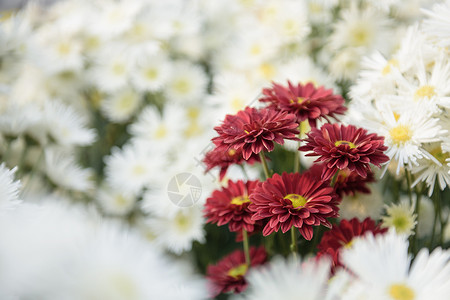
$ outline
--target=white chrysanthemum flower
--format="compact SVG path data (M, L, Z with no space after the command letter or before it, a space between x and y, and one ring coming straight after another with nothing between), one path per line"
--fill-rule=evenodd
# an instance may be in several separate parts
M113 148L110 155L104 158L105 166L106 181L118 191L125 193L129 193L134 195L138 195L144 187L151 184L153 180L159 176L158 174L160 169L161 159L160 157L156 157L154 151L142 143L134 143L132 144L127 144L121 149L117 148Z
M205 233L203 228L204 222L201 205L193 205L195 206L180 208L174 208L176 211L165 216L153 216L148 218L147 224L155 236L154 240L155 244L176 254L180 254L184 251L188 251L192 248L192 244L195 240L201 243L205 241Z
M123 44L115 45L112 43L100 50L94 58L94 62L89 74L92 81L101 91L110 92L114 92L126 86L128 82L132 69L132 56L123 49Z
M41 27L34 36L33 42L30 43L28 52L31 59L43 70L47 73L54 73L66 71L79 71L83 67L84 61L81 51L82 47L81 43L74 37L58 28L50 27L49 25Z
M111 38L123 33L132 26L134 17L135 17L143 5L143 2L134 0L125 2L121 1L111 1L99 1L98 3L99 7L95 16L91 16L96 19L91 25L90 30L100 35L104 35Z
M128 121L133 115L139 107L142 101L142 97L139 93L134 90L129 88L126 88L113 93L106 97L106 99L101 102L101 107L102 111L106 116L111 121L120 123Z
M277 257L267 265L251 270L246 278L249 283L248 289L244 294L244 299L252 300L287 299L303 299L314 300L325 299L326 296L327 282L329 278L330 266L330 262L328 259L312 260L304 262L292 258L286 259Z
M414 174L416 174L416 179L412 186L414 186L420 182L424 182L428 188L428 196L431 196L433 193L436 181L436 179L440 190L444 190L448 186L450 186L450 166L448 166L446 162L450 157L450 153L443 149L441 143L432 143L424 147L437 161L422 158L418 161L418 165L413 167L411 171Z
M257 89L251 84L246 76L240 73L233 73L229 72L216 76L214 79L214 93L210 100L214 104L219 106L219 108L224 114L229 113L235 113L240 110L244 109L244 107L249 105L254 101L255 101L260 94L260 90Z
M166 104L162 113L154 106L147 106L140 114L136 122L135 122L130 126L129 131L133 137L139 140L146 141L154 145L158 145L161 150L169 150L179 143L182 137L182 129L186 128L187 124L184 110L176 104Z
M340 207L339 214L342 219L351 219L355 217L362 221L366 218L369 217L375 220L379 219L383 210L384 204L384 200L383 196L378 187L374 185L370 185L371 190L371 194L366 194L358 193L353 196L344 196L339 206Z
M329 1L331 0L307 0L307 9L308 11L307 15L310 22L314 24L328 24L332 19L332 10L339 2L335 0Z
M395 114L392 111L387 105L381 112L379 120L374 122L368 126L380 135L385 137L385 144L388 148L385 154L398 163L396 174L398 174L401 168L407 166L410 170L413 165L417 165L417 159L426 158L437 161L429 152L425 150L423 145L427 143L440 141L440 137L444 135L446 131L441 129L438 123L438 119L429 117L427 113L419 109L412 110Z
M383 51L389 46L389 40L385 39L388 28L388 22L386 16L372 7L367 7L363 9L359 9L355 2L349 8L341 12L342 20L335 24L334 31L330 38L330 45L332 49L340 49L350 47L360 47L370 51L376 49Z
M356 276L341 299L352 300L356 299L379 300L396 300L413 299L417 300L436 299L446 299L450 291L450 252L437 248L430 255L427 249L422 249L411 265L411 258L408 254L408 243L404 237L396 235L393 231L386 234L374 236L370 234L355 240L351 248L343 250L341 257L345 267Z
M168 101L182 104L186 104L200 101L203 96L205 95L208 82L206 74L199 66L191 64L185 61L179 61L173 63L172 72L169 77L166 88L163 90L168 100Z
M386 214L388 215L382 217L382 227L387 228L391 228L395 229L396 233L400 235L410 236L410 235L414 234L414 229L417 223L416 218L418 217L414 212L414 205L410 205L409 201L408 199L404 199L398 204L391 203L393 204L386 206Z
M363 49L359 48L347 48L337 53L337 55L333 57L330 63L329 68L331 75L335 78L339 80L355 80L360 69L360 64L362 57L363 53Z
M5 110L0 113L0 132L5 136L18 136L25 133L28 129L32 127L38 123L42 122L41 118L43 117L42 111L35 105L32 104L23 106L12 105L8 105Z
M78 145L83 146L91 144L95 139L96 135L93 129L86 128L87 124L87 120L84 115L82 115L74 110L71 106L68 106L58 101L48 101L44 107L44 117L46 129L53 140L58 144L62 146L67 146Z
M19 190L21 186L20 181L14 181L14 174L17 170L17 167L10 170L6 167L3 162L0 166L0 207L0 211L10 208L19 202Z
M433 5L432 10L423 10L423 13L428 16L423 22L423 31L432 37L435 42L439 45L443 47L450 47L450 1L446 1L445 3L437 3Z
M450 89L447 83L450 79L450 63L443 52L440 52L434 60L430 62L433 66L432 69L427 68L426 63L423 59L416 60L414 72L409 72L408 76L405 76L399 72L394 72L394 78L396 86L395 95L389 96L391 100L398 102L397 106L404 110L415 106L419 106L423 109L435 113L441 112L439 108L446 107L450 108Z
M307 21L306 7L303 1L296 1L288 0L282 2L282 4L276 1L272 1L272 3L278 3L279 8L279 12L274 15L270 27L274 29L277 37L278 38L285 43L297 43L308 35L311 30Z
M140 91L144 92L149 91L153 92L159 90L165 86L169 78L171 70L171 64L168 59L168 58L163 55L155 55L153 56L147 56L143 59L137 62L132 75L132 82L135 87Z
M76 162L73 156L61 149L53 148L45 148L45 171L49 179L55 184L62 187L62 188L79 191L85 191L93 187L93 183L91 180L94 172L90 169L82 169Z
M104 212L109 215L118 216L122 216L126 215L131 212L134 208L137 201L136 196L130 194L126 194L118 191L110 186L103 186L98 190L96 198L99 204Z

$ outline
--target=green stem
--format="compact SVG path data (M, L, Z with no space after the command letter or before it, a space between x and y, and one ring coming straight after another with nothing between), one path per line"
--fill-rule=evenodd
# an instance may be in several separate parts
M416 185L415 191L416 197L416 201L414 209L414 214L416 215L417 219L417 223L414 229L414 233L411 237L410 247L411 251L411 252L415 254L417 250L417 238L419 222L422 220L419 220L420 206L421 196L422 198L423 187L419 190L417 186Z
M436 190L435 189L432 196L433 200L434 208L435 213L433 222L432 233L429 243L428 247L430 250L430 252L433 248L434 244L434 240L436 233L437 225L437 221L439 217L440 214L439 210L440 206L438 203L440 200L438 195L436 192Z
M410 201L410 205L413 205L412 193L411 182L411 174L409 170L405 167L405 172L406 176L407 186L408 196Z
M266 159L264 153L265 152L260 152L259 154L262 164L264 171L264 173L267 180L270 176L269 173L270 175Z
M338 169L334 175L333 175L330 185L332 187L334 187L335 184L338 176L339 175L339 171Z
M250 266L251 262L250 259L249 248L249 244L247 231L243 228L242 229L243 240L243 244L245 259L247 266Z
M294 159L294 173L299 173L301 170L300 156L300 152L299 151L295 151L294 154L295 154ZM301 142L299 141L298 140L298 145L297 149L301 146Z
M291 230L291 241L290 250L292 253L295 259L297 259L297 254L298 250L297 246L296 229L294 226L292 226L290 232Z

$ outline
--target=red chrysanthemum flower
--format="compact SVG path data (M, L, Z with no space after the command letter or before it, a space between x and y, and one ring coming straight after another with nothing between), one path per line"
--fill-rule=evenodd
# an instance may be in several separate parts
M240 164L245 161L242 155L242 151L233 149L224 149L219 147L215 147L214 149L206 153L203 161L206 166L205 173L209 172L209 171L215 167L220 167L219 180L222 180L226 174L226 172L231 165L236 164ZM253 153L245 163L252 164L255 162L259 162L260 160L259 156Z
M259 182L258 180L244 182L240 180L236 182L229 180L228 185L220 190L215 190L210 197L206 200L204 212L208 222L215 223L219 226L227 224L231 232L241 231L243 227L248 232L254 232L255 221L250 217L254 214L248 208L250 202L249 195L252 193Z
M355 237L362 236L368 232L372 232L375 235L387 232L387 228L382 228L378 225L376 225L374 220L367 218L361 223L356 217L350 220L343 219L338 226L334 226L331 230L325 232L318 246L319 251L318 256L328 255L332 257L333 261L333 272L336 267L341 266L340 255L341 249L351 247L352 242Z
M341 198L345 195L349 195L353 196L357 193L361 193L370 194L371 191L367 184L375 181L374 175L372 171L368 171L367 176L364 178L359 175L355 172L352 172L347 169L344 169L339 172L333 187L337 195ZM327 169L326 163L320 164L314 164L306 171L316 177L320 177L325 167ZM326 182L330 182L327 179Z
M384 144L384 138L374 134L368 134L367 130L350 125L347 126L336 123L334 124L325 124L319 129L313 127L306 140L306 144L298 149L301 151L313 151L305 156L320 156L315 162L325 162L327 167L323 169L322 180L328 180L339 170L347 169L355 172L362 177L365 178L370 170L369 162L379 167L390 159L382 152L388 149Z
M300 133L297 129L299 125L296 121L295 115L277 111L267 108L259 109L248 107L234 115L227 115L222 125L214 128L217 132L219 136L212 139L215 145L220 148L225 150L232 149L242 151L243 157L247 161L253 154L258 154L264 150L271 152L274 148L274 142L280 144L284 144L284 139L299 140L296 136Z
M263 230L263 235L266 236L281 229L284 234L293 226L297 227L302 235L306 240L311 240L313 233L313 226L325 225L327 227L332 227L327 218L333 218L338 216L337 197L332 188L325 183L308 174L290 173L285 172L281 176L277 174L257 186L250 197L251 202L249 209L255 212L252 218L255 220L259 220L267 218L267 223Z
M207 277L210 283L209 287L213 298L221 293L229 292L240 293L246 289L248 283L245 278L245 276L249 268L245 260L245 253L241 250L236 250L221 260L215 265L208 266L207 271ZM267 260L267 255L265 250L263 247L257 248L251 247L249 251L250 257L250 267L252 267L264 264Z
M317 120L323 118L330 122L329 118L333 118L336 119L336 114L342 114L348 109L344 106L345 100L339 95L334 95L332 89L326 89L323 87L316 88L313 83L307 83L305 86L300 83L294 85L288 80L288 87L275 83L274 82L272 88L267 88L263 89L264 96L259 101L269 103L269 107L273 108L280 111L285 111L296 115L298 124L299 123L307 119L311 127L317 127Z
M370 188L367 185L368 183L375 182L374 174L371 170L367 170L367 176L363 177L356 173L348 170L349 169L345 169L340 171L338 175L334 184L334 188L336 193L342 198L344 195L348 195L353 196L357 193L361 193L370 194L371 192Z

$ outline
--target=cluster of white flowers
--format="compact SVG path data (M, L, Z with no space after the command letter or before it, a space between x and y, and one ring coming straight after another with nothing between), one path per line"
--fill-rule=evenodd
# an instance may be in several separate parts
M264 299L280 299L349 300L358 299L405 300L446 299L450 291L450 251L439 248L430 253L425 249L421 250L411 264L411 257L408 253L408 243L405 238L391 232L384 235L379 235L375 237L371 234L355 239L350 247L342 251L342 257L345 268L339 268L331 278L329 273L330 263L327 258L313 259L303 262L296 260L273 259L270 264L251 271L248 277L249 285L249 290L235 299L259 300Z
M408 170L416 177L413 186L423 181L429 189L429 196L433 193L436 180L441 190L450 184L449 136L450 122L449 118L450 100L450 89L448 85L450 78L450 56L447 49L434 42L436 38L433 33L441 33L439 20L449 17L450 3L447 2L446 9L442 9L442 5L437 5L431 10L424 11L429 17L421 25L417 24L409 27L401 41L399 47L391 56L385 56L377 52L366 58L363 62L363 70L360 74L356 83L351 89L352 101L350 105L349 122L355 123L365 127L376 133L385 137L385 143L389 148L386 153L391 159L389 170L398 175L401 171Z
M233 113L252 103L271 82L312 83L339 91L346 81L358 80L351 90L352 99L348 121L385 136L396 174L406 168L415 178L413 185L425 182L431 196L436 180L442 190L450 184L450 118L450 56L447 48L450 44L450 1L422 12L428 17L419 25L406 27L422 15L420 7L430 7L430 0L401 1L295 0L61 0L46 8L31 3L15 13L0 15L0 226L0 235L0 298L87 299L205 299L203 281L195 279L189 263L170 260L164 255L166 250L181 260L183 253L191 250L195 242L205 242L203 201L218 184L217 173L205 174L201 160L211 144L213 128L226 113ZM297 274L299 265L274 262L273 273L249 277L250 284L257 287L249 293L250 299L269 299L282 285L264 285L267 280L280 280L277 273L286 272L281 278L300 281L310 290L309 300L322 297L327 278L328 262L303 266L304 274ZM383 202L381 194L374 199L343 201L342 215L380 218ZM180 205L173 197L182 195L190 197L190 206ZM180 181L180 174L199 180L194 184ZM230 168L233 179L243 176L243 170ZM343 287L348 284L347 275L335 280ZM247 168L247 173L256 179L257 171ZM295 291L285 288L286 300ZM412 211L409 221L415 226L415 216ZM74 207L68 202L77 202L81 207ZM429 226L421 230L427 234Z

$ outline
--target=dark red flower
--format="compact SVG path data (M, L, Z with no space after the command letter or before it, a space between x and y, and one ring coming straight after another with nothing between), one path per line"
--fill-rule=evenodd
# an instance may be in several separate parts
M342 198L344 195L348 195L353 196L357 193L361 193L370 194L371 192L370 188L367 185L368 183L375 182L374 174L371 170L367 170L367 176L363 177L356 173L348 170L349 169L345 169L340 171L338 175L334 184L334 188L336 193Z
M259 109L248 107L240 111L235 115L227 115L221 126L214 127L219 136L212 139L216 146L225 151L231 149L242 151L243 157L247 161L253 154L258 154L264 150L271 152L274 148L274 142L280 144L284 144L284 139L299 140L296 136L300 133L297 129L299 125L296 121L295 115L277 111L267 108Z
M374 173L370 170L369 170L366 177L364 178L359 175L355 172L352 172L347 169L344 169L339 172L333 187L337 195L341 198L346 195L354 196L357 193L363 193L370 194L371 192L370 188L367 185L368 183L375 182ZM320 178L324 168L327 168L326 163L320 164L313 164L307 171L315 176ZM326 180L327 183L331 180Z
M215 265L208 266L207 271L207 277L210 283L209 287L213 298L214 297L221 293L229 292L240 293L246 289L248 283L245 278L245 276L249 268L245 260L245 253L241 250L237 250L222 259ZM264 264L268 258L265 250L263 247L257 248L251 247L249 251L250 257L250 267Z
M325 124L319 129L313 127L306 140L306 144L298 149L301 151L313 151L305 156L320 156L315 162L325 162L327 167L323 169L322 180L328 180L339 170L347 169L350 171L354 171L363 178L367 177L368 172L370 172L370 167L369 162L379 167L390 159L382 152L388 149L384 144L384 138L374 134L368 134L367 130L350 125L347 126L336 123L334 124Z
M342 114L348 109L344 106L345 100L339 95L334 95L332 89L326 89L322 86L317 89L312 82L305 85L300 84L294 85L289 80L287 87L273 82L272 88L267 88L263 89L264 96L259 101L269 103L269 107L282 111L288 112L296 115L298 123L308 120L311 127L317 127L317 120L323 118L330 122L329 118L336 118L335 114Z
M387 228L380 228L380 226L375 224L374 220L367 218L361 223L356 217L350 220L343 219L338 226L334 226L331 230L325 232L318 246L319 251L318 256L328 255L332 257L333 261L333 272L336 267L341 266L340 255L341 249L351 247L354 237L363 236L368 232L372 232L375 235L387 232Z
M263 230L263 235L266 236L281 229L285 234L292 226L297 227L305 239L311 240L313 233L313 226L325 225L327 227L332 227L327 218L333 218L338 216L337 197L332 188L324 182L308 174L290 173L285 172L281 176L277 174L257 186L250 197L251 202L249 209L255 212L252 218L255 220L259 220L267 218L267 223Z
M244 160L241 149L236 150L231 148L232 149L227 149L216 147L212 150L207 152L203 160L206 166L205 173L209 172L212 168L216 167L220 167L219 180L222 180L226 174L228 167L234 164L241 164ZM253 153L247 161L246 159L247 164L252 164L260 160L259 156Z
M240 231L243 227L246 231L250 232L254 231L254 226L257 222L250 217L254 214L248 208L250 201L249 196L253 191L259 182L258 180L244 182L240 180L236 182L229 180L228 185L220 190L215 190L210 197L206 200L204 212L208 222L215 223L219 226L228 224L229 230L233 232Z

